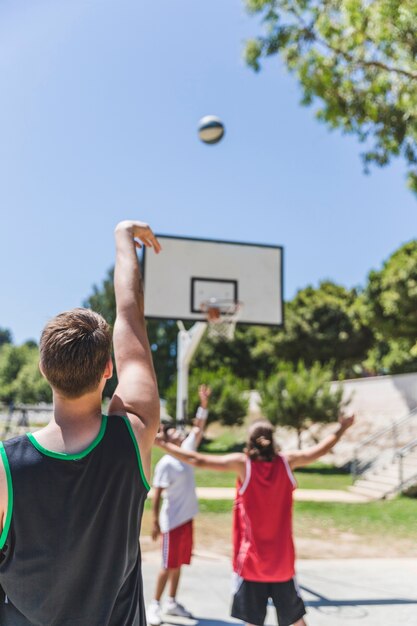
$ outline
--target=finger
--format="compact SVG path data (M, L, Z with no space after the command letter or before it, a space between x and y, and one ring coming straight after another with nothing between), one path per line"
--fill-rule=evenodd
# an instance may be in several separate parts
M134 239L135 246L136 248L141 249L142 247L141 243L139 241L135 240Z
M146 237L147 247L151 247L154 248L155 252L158 253L160 252L161 248L161 247L157 239L152 235L153 236L148 236Z
M156 237L152 231L150 229L149 237L148 237L152 244L155 250L155 252L159 253L160 252L162 248L161 245Z

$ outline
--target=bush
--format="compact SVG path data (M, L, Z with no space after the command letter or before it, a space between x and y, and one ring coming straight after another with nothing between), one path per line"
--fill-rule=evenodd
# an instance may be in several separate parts
M39 355L37 346L32 342L28 342L20 346L16 346L9 344L4 344L0 349L0 400L7 403L12 401L26 403L50 402L52 398L52 394L50 386L42 376L38 368Z
M199 405L198 388L200 384L205 384L210 386L212 390L212 394L210 399L209 416L209 422L218 421L225 425L238 425L242 424L248 410L248 401L247 394L248 388L245 382L237 378L230 369L224 367L214 371L209 371L196 368L192 370L189 380L189 391L188 418L192 419ZM175 416L176 410L176 379L168 390L166 395L167 407L168 414Z
M301 360L296 366L290 363L281 363L275 373L267 379L260 383L258 388L262 401L262 408L265 415L272 423L296 428L301 446L301 432L313 423L336 421L344 405L341 387L335 390L331 388L332 374L332 369L317 363L313 364L311 368L307 368Z

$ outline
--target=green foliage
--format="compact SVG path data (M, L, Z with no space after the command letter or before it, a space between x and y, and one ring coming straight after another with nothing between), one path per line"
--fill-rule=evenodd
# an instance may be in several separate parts
M366 359L363 364L366 370L372 374L396 374L417 372L417 352L414 343L408 339L388 340L383 339L377 334L376 342L369 352Z
M367 295L369 306L372 312L372 321L378 331L387 339L408 339L414 342L417 337L417 240L413 240L401 247L389 257L380 271L371 272L368 280Z
M223 341L211 340L206 336L200 345L196 354L193 366L205 370L217 370L219 367L224 366L231 370L237 378L247 380L252 386L258 378L260 370L264 370L269 366L265 361L264 354L257 355L256 350L260 336L267 336L269 341L277 334L276 330L260 327L238 326L237 325L233 341Z
M248 388L243 381L235 376L231 370L225 367L221 367L215 371L193 368L189 380L189 395L188 418L193 418L199 405L198 388L200 384L210 385L212 391L209 410L209 421L219 421L225 425L237 425L242 424L248 410L248 399L247 394ZM168 414L175 416L176 410L176 381L173 382L166 395Z
M52 393L49 385L40 373L38 366L39 356L37 346L30 343L19 346L8 344L3 345L0 349L0 400L7 403L12 401L15 402L27 403L50 402L52 399Z
M106 277L102 282L100 286L94 285L93 288L93 293L83 302L83 306L101 314L111 327L113 327L116 319L116 305L114 287L114 267L108 270Z
M31 356L31 357L20 370L11 387L15 402L27 404L36 404L42 402L50 403L52 400L52 391L47 381L41 376L38 365L38 355L36 349Z
M10 330L5 328L0 328L0 347L5 344L11 344L12 342L12 334Z
M262 401L262 408L265 415L273 424L294 427L300 436L301 432L310 425L317 422L331 422L336 420L343 406L342 397L342 389L331 389L332 372L329 367L325 367L316 362L308 369L301 360L297 365L282 363L278 366L277 371L259 385L259 390Z
M366 292L367 304L370 317L370 322L375 330L375 342L369 354L365 364L369 369L382 373L400 373L417 371L417 240L412 240L401 247L390 256L379 271L372 271L369 276Z
M362 295L355 290L348 290L329 281L323 281L318 288L308 287L297 292L293 300L286 304L285 312L286 316L285 328L279 333L272 335L268 329L261 329L258 333L258 341L252 351L253 358L275 364L279 358L296 364L301 358L309 367L316 361L326 365L331 362L334 376L352 377L361 373L360 363L365 358L373 342L373 334L367 320L368 314L366 303Z
M343 132L355 135L365 146L363 157L366 169L370 163L385 167L394 157L401 156L408 165L408 182L413 191L417 192L417 42L415 31L417 20L417 3L412 0L286 0L245 0L248 11L262 16L265 34L247 42L245 54L247 63L256 71L260 70L262 58L279 54L288 70L295 74L303 91L302 104L307 105L315 104L317 117L331 128L340 128Z

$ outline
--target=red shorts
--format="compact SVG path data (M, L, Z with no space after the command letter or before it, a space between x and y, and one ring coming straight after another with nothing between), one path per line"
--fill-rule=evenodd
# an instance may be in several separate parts
M174 569L184 565L190 564L193 544L193 519L163 534L163 545L162 549L163 555L163 567L166 569Z

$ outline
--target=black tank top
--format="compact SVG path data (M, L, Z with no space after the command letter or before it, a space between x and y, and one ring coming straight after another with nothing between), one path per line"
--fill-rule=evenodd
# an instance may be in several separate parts
M3 592L0 602L0 626L146 626L142 586L139 534L144 503L149 487L143 472L138 447L128 418L103 415L101 429L96 439L85 451L74 455L58 454L45 449L30 434L5 441L1 451L8 479L8 513L0 542L0 582Z

